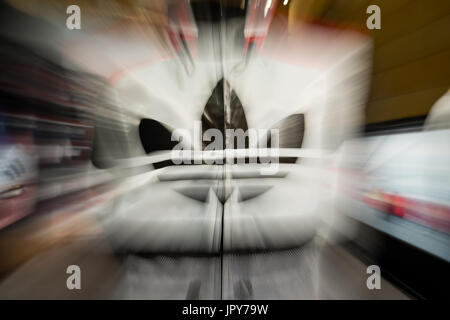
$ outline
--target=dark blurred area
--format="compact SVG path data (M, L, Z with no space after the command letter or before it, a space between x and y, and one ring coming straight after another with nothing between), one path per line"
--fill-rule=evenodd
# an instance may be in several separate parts
M8 0L0 1L0 299L426 299L447 298L450 249L450 0L393 0L91 0ZM381 29L369 30L366 25L368 5L381 7ZM81 10L81 28L70 30L66 25L68 6L76 4ZM69 290L66 284L70 264L81 268L81 290ZM381 267L381 289L370 290L366 283L370 264Z

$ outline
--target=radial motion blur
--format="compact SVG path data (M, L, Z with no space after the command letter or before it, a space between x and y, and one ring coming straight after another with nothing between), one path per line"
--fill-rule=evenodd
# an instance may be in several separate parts
M446 297L450 255L450 6L448 0L147 0L5 0L0 3L0 299L425 299Z

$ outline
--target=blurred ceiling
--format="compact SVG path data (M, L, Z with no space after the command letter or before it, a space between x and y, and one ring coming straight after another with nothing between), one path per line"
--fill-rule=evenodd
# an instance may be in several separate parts
M450 0L440 0L427 1L419 0L288 0L273 0L273 5L277 4L277 14L288 16L288 29L299 19L308 22L326 24L334 27L356 29L372 37L374 46L370 94L366 107L366 123L371 124L400 119L425 116L437 99L441 97L450 87ZM83 15L90 17L87 27L105 29L118 19L128 21L150 23L164 28L167 24L167 6L177 0L97 0L80 0L76 1L83 11ZM27 13L44 18L54 23L61 23L66 15L65 8L75 2L71 0L49 0L45 1L7 0L11 5ZM381 8L381 30L366 30L366 8L373 3ZM217 3L243 9L246 0L192 0L191 3Z

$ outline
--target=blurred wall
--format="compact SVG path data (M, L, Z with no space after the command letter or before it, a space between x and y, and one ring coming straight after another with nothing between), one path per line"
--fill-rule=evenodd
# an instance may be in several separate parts
M373 69L370 94L366 109L366 123L370 124L399 119L427 115L433 104L450 88L450 1L446 0L425 1L421 0L307 0L300 1L290 0L288 10L289 20L298 19L317 21L348 28L355 28L371 35L374 41ZM366 8L373 3L381 8L381 30L368 30L366 26ZM278 5L283 7L283 0Z

